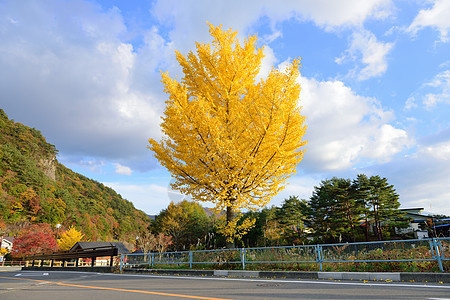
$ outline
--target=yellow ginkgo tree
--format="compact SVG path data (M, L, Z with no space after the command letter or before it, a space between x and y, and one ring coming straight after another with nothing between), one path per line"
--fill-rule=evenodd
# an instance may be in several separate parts
M263 48L257 48L257 36L249 36L242 45L236 37L237 32L210 25L210 33L213 39L212 43L196 43L196 53L190 52L185 56L177 51L175 56L182 68L183 76L180 81L170 77L168 73L162 73L162 79L168 98L161 125L164 135L160 141L149 138L149 147L162 165L167 168L175 180L171 187L185 194L190 194L194 200L214 203L217 212L226 211L226 221L220 231L227 237L229 245L255 224L250 221L238 222L241 210L255 210L268 204L271 198L284 188L286 179L295 172L298 164L302 159L306 142L302 140L306 130L299 102L300 87L297 81L299 74L299 60L295 60L283 70L273 68L267 76L257 80L263 56Z
M84 235L81 231L79 231L72 226L70 226L69 229L62 233L60 238L57 239L57 241L58 249L63 251L71 249L75 244L83 239Z

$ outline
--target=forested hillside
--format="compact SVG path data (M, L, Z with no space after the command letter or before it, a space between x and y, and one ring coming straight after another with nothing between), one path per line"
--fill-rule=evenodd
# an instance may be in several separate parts
M131 202L124 199L113 190L96 181L87 178L70 170L56 160L57 151L54 145L47 143L45 138L38 130L10 120L4 111L0 108L0 218L2 230L11 235L17 234L21 229L33 223L49 223L54 229L57 223L66 228L73 224L82 231L90 241L107 240L133 241L138 233L147 228L151 219L143 212L136 209Z

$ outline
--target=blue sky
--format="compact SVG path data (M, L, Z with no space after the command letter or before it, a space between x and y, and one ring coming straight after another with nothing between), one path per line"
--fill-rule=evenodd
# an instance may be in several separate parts
M170 203L185 198L170 189L170 176L158 163L146 147L148 137L161 137L159 125L166 97L160 79L160 70L169 71L171 75L181 75L174 54L175 49L184 54L195 48L195 42L210 42L207 22L236 30L241 40L257 33L259 46L265 45L262 76L273 66L280 67L298 56L302 58L300 104L307 119L307 153L285 189L271 201L271 205L278 205L291 194L308 199L314 187L322 180L333 177L354 178L360 173L385 177L396 187L403 208L422 207L429 212L450 214L450 1L329 0L267 1L211 1L207 0L115 1L52 0L28 1L0 0L0 107L14 120L39 129L59 150L59 161L75 171L112 187L137 207L149 214L157 214Z

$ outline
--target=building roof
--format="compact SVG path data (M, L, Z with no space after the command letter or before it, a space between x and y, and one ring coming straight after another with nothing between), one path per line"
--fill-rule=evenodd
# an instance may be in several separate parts
M399 210L403 212L410 213L421 214L421 212L425 209L423 208L400 208Z
M130 252L125 246L122 242L77 242L69 251L71 252L76 250L93 248L100 247L115 246L118 250L118 254L129 254Z
M417 218L421 220L430 218L431 219L435 219L434 215L435 216L439 214L437 214L432 212L423 211L425 210L422 208L407 208L405 209L398 209L406 214L405 215L405 216L409 216L414 218L415 219Z
M6 241L7 241L12 244L14 242L15 238L13 237L3 237L3 240Z

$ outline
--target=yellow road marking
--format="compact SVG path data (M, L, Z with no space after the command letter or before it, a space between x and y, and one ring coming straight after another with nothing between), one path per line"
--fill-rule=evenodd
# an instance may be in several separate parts
M176 294L156 292L146 291L127 289L123 289L104 287L90 286L71 284L62 283L43 280L32 279L12 277L0 277L0 278L22 280L39 282L46 283L50 283L63 286L67 286L83 288L97 289L102 290L106 290L137 293L165 296L176 297L196 299L213 300L228 300L230 299L218 298L205 297L197 296L193 296L180 294Z

